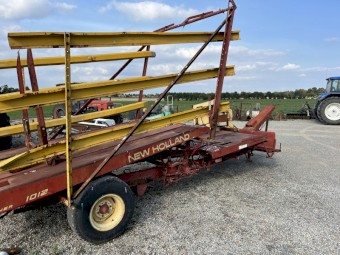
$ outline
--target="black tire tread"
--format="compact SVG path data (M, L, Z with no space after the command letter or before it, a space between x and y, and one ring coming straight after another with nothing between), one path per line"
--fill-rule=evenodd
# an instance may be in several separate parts
M10 136L3 136L5 137L0 137L0 151L10 149L12 146L12 137ZM9 116L5 113L0 113L0 127L3 127L10 126L10 120Z

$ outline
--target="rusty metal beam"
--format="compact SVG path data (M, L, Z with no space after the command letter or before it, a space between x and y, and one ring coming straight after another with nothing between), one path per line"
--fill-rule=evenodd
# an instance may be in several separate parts
M38 129L39 141L41 145L43 145L48 144L47 133L45 123L44 114L41 105L34 105L37 117L38 123ZM29 74L33 93L37 93L39 91L38 82L35 70L34 60L33 59L32 51L31 49L27 49L27 61Z
M24 134L25 140L25 144L28 149L32 148L31 147L30 129L29 126L29 116L28 111L27 109L23 109L22 112L22 126ZM17 55L17 61L16 68L18 81L19 89L20 94L25 94L25 85L24 74L24 70L21 64L19 51Z
M275 106L273 105L269 105L263 110L255 117L249 120L246 124L244 129L247 130L258 131L261 127L268 119L270 115L271 115L275 108Z
M155 88L166 86L178 75L176 74L172 74L168 75L159 76L151 77L152 76L130 78L118 80L109 80L105 81L75 84L71 85L72 91L72 100L80 100L122 93ZM31 106L38 105L50 105L64 102L64 96L65 86L59 86L57 87L41 89L37 92L27 91L24 96L17 92L0 95L0 113L8 112L12 111L25 109ZM211 69L189 72L185 73L181 79L176 84L180 84L202 80L216 78L218 74L218 68ZM228 66L226 69L226 76L230 76L234 75L234 66Z
M225 70L224 66L226 66L228 55L229 50L229 46L232 36L232 28L234 16L234 13L237 8L233 0L229 0L228 4L229 6L226 19L226 23L225 27L224 36L221 53L220 62L220 68L218 74L217 83L215 93L215 99L212 111L210 126L211 127L210 136L211 139L215 139L216 129L217 129L218 115L219 110L218 107L221 101L223 85L224 82Z
M101 47L124 46L137 46L158 45L167 44L190 43L196 43L203 42L209 39L213 32L132 32L122 32L82 33L77 33L70 33L71 37L70 47ZM9 44L12 49L35 48L60 48L64 47L64 33L58 32L21 32L17 33L9 33L8 38ZM232 31L232 40L240 40L239 31ZM213 41L223 41L223 32L218 34L214 37Z
M97 118L101 118L118 114L122 113L136 110L142 108L144 108L147 102L145 101L122 106L112 109L105 110L96 112L77 115L72 116L71 121L73 123L89 120ZM14 126L0 127L0 137L11 135L19 134L25 131L23 125L12 125ZM60 118L56 119L45 120L46 128L49 128L59 126L67 124L66 123L64 118ZM37 131L38 122L30 122L29 125L29 131Z
M151 51L143 51L141 52L126 52L118 53L104 54L84 55L76 56L72 56L70 61L72 64L86 63L95 62L107 61L133 59L142 58L156 57L156 53ZM35 66L65 65L65 56L57 56L55 57L51 57L35 58L34 61ZM0 60L0 69L4 69L15 68L17 64L17 59L7 59L5 60ZM21 67L27 67L27 59L21 59Z
M56 143L42 146L32 149L29 151L4 160L0 162L0 173L3 172L18 169L37 164L57 155L65 154L65 140ZM126 125L115 126L108 128L102 129L98 131L83 134L73 137L71 146L73 152L84 150L91 147L106 143L106 142L123 138L128 134L130 130L135 124L128 124ZM209 115L209 107L201 107L203 108L193 109L179 113L174 114L161 118L145 122L136 130L135 134L142 133L168 126L189 121L195 118L200 118ZM220 110L221 112L225 112L230 109L229 102L221 103Z

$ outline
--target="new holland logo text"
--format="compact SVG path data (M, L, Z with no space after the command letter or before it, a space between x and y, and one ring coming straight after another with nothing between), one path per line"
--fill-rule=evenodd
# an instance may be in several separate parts
M149 156L157 153L170 148L174 146L178 145L186 141L190 140L190 136L189 134L185 134L174 138L170 138L170 139L164 142L155 145L146 149L137 152L133 154L128 156L128 160L130 164L131 163L140 160Z

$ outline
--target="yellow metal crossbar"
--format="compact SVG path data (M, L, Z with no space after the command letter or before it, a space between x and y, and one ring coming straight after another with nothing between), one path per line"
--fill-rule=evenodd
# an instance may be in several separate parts
M117 94L126 92L130 92L161 87L169 85L178 74L169 74L171 75L156 76L154 77L150 76L130 78L118 80L109 80L105 81L75 84L71 85L72 93L72 100L79 100ZM25 96L17 92L0 95L0 113L4 113L12 111L20 110L29 108L30 106L41 105L50 105L60 103L64 103L65 86L59 86L57 87L40 89L39 92L26 91ZM202 80L216 78L218 74L218 68L211 69L188 72L182 76L178 82L180 84ZM226 69L226 76L230 76L234 75L234 66L228 66Z
M20 169L29 166L34 165L54 156L65 154L65 139L55 144L46 145L32 149L29 151L4 160L0 162L0 173L11 170ZM109 141L120 139L124 137L134 125L134 124L130 124L119 126L115 126L108 128L102 129L98 131L84 134L73 137L71 146L72 152L79 151L102 144L106 143ZM171 115L161 118L145 122L136 130L135 134L146 132L167 126L188 121L208 115L209 111L209 107L201 107L203 108L193 109ZM225 112L230 109L229 102L221 103L220 112Z
M101 54L74 56L71 57L71 64L87 63L92 62L119 60L133 59L151 57L155 57L157 53L150 51L141 51L139 52L125 52L119 53ZM61 65L65 64L65 56L57 56L55 57L34 58L34 62L35 66ZM0 69L15 68L17 64L17 59L8 59L4 60L0 60ZM27 67L27 59L21 59L21 63L22 67Z
M71 121L73 123L89 120L97 118L102 118L106 116L110 116L126 112L137 110L145 107L147 102L144 101L123 106L112 109L77 115L72 116ZM24 132L24 129L22 125L15 125L13 126L9 126L0 128L0 137L11 135L19 134ZM46 128L49 128L57 126L65 125L66 123L64 118L60 118L56 119L46 120L45 121ZM38 122L31 122L29 128L30 126L30 131L37 131Z
M74 33L69 33L71 38L70 45L72 47L100 47L121 46L156 45L167 44L192 43L205 42L212 34L212 32L112 32L88 33L72 32ZM53 48L64 47L64 33L56 32L23 32L19 33L9 33L8 38L9 44L12 49L33 48ZM240 40L239 31L233 31L231 38L233 40ZM222 41L225 33L221 32L212 41Z

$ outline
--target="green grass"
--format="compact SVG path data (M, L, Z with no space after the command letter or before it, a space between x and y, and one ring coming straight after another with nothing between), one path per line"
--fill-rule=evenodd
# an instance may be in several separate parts
M306 102L307 102L310 107L313 108L317 100L313 99L257 99L259 100L253 99L254 100L247 99L249 100L230 100L232 108L237 106L240 110L241 104L242 106L242 110L247 110L252 109L255 107L256 103L260 103L261 109L262 109L266 106L271 105L275 105L276 107L275 112L291 113L298 112L303 106Z
M306 101L312 109L316 101L317 100L312 99L307 99L309 100L303 99L245 99L243 100L229 100L232 108L236 107L240 110L242 106L242 111L246 111L255 107L256 103L260 103L261 109L268 105L275 105L276 107L274 114L281 111L284 113L297 112L301 109ZM174 101L175 109L179 111L184 111L192 108L193 104L199 104L205 101L201 100L199 101ZM53 117L53 106L44 106L43 108L45 117ZM11 119L22 119L22 112L20 111L8 112ZM35 110L33 109L29 109L29 116L32 118L36 117ZM124 105L134 103L129 101L120 101L118 102ZM151 106L153 102L148 100L147 104L147 108Z
M43 109L45 118L46 117L52 117L53 115L53 107L55 106L44 106ZM21 119L22 117L22 111L13 111L8 113L9 117L14 120L15 119ZM31 118L35 118L36 116L36 114L35 109L31 108L27 111L29 112L29 117Z
M261 110L265 108L265 106L272 105L276 106L275 112L281 111L284 113L294 112L298 112L303 106L307 102L312 109L316 101L317 100L312 99L308 100L304 99L253 99L245 99L243 100L229 100L232 108L236 107L240 109L245 110L253 109L256 105L256 103L260 103ZM174 105L178 105L179 111L187 110L192 108L192 105L204 102L205 101L174 101Z

